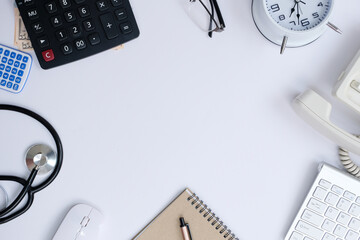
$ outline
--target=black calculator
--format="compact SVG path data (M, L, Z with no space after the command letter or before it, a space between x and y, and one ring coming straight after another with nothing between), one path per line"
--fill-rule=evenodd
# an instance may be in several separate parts
M84 58L120 45L133 39L139 37L139 30L135 18L128 0L16 0L17 5L39 62L43 69L48 69Z

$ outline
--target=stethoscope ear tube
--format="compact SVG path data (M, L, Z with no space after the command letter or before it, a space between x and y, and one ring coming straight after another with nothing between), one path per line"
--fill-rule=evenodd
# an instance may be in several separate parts
M33 202L34 194L48 186L56 177L60 171L62 165L63 157L63 149L61 141L59 135L53 127L49 122L39 115L27 109L20 107L12 105L0 104L0 110L5 110L22 113L36 120L42 124L50 133L54 139L56 145L57 151L57 161L54 170L46 180L40 184L34 187L31 186L38 172L38 168L34 168L32 171L27 181L23 179L15 176L0 176L0 180L10 181L14 181L24 186L22 190L14 201L10 205L0 212L0 224L5 223L19 216L24 213L29 209ZM9 213L14 210L25 196L28 193L28 198L26 204L22 208L15 212L10 214ZM8 214L8 216L4 216Z

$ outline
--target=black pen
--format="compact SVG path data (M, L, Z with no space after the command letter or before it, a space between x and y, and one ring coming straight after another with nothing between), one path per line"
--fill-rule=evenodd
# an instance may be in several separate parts
M183 238L183 240L192 240L192 237L191 237L189 225L185 223L185 221L183 217L181 217L180 220L180 227L182 232Z

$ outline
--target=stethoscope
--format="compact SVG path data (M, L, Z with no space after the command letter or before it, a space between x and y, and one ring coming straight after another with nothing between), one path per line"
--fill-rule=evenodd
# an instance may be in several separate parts
M12 220L24 213L31 207L34 199L34 194L48 186L56 177L61 169L63 157L63 150L60 138L56 131L49 122L39 115L27 109L16 106L0 104L0 110L6 110L24 114L40 122L51 134L54 139L57 150L57 154L49 147L43 144L31 146L28 150L26 156L26 165L31 172L28 178L26 179L14 176L0 176L0 181L12 181L21 184L23 188L13 202L5 207L4 209L0 209L0 224L2 224ZM50 172L52 171L48 178L40 184L36 186L32 186L36 176ZM28 198L24 206L17 210L15 209L22 201L27 194ZM4 189L0 187L0 191L6 194Z

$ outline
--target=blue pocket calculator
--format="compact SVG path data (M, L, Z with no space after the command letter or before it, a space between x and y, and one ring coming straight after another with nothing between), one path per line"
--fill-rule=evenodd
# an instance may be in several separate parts
M21 92L24 87L28 77L32 64L32 58L30 54L8 47L0 44L0 89L8 91L15 94Z

